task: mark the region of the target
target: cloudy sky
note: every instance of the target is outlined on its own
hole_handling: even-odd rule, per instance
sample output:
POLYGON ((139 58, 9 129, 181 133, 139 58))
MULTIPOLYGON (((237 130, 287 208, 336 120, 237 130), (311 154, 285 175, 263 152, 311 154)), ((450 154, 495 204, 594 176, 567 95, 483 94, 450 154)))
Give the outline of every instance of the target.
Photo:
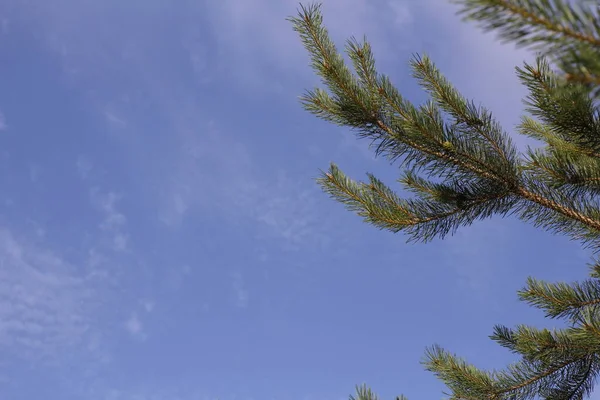
MULTIPOLYGON (((337 400, 347 398, 356 383, 367 382, 386 399, 403 392, 412 400, 441 398, 444 387, 419 364, 426 346, 437 343, 485 368, 501 367, 512 358, 487 338, 494 324, 545 323, 541 314, 518 302, 515 295, 529 274, 552 281, 581 279, 587 275, 588 255, 575 244, 511 219, 480 222, 446 240, 423 245, 407 245, 403 236, 375 230, 322 194, 313 179, 332 160, 357 179, 369 170, 392 184, 398 169, 374 158, 365 143, 356 140, 349 131, 322 122, 302 110, 296 97, 319 82, 308 66, 308 58, 285 17, 296 14, 297 0, 0 0, 0 397, 9 399, 92 400, 337 400)), ((405 96, 417 103, 426 99, 406 68, 412 53, 427 53, 464 94, 491 108, 509 132, 518 121, 523 94, 513 70, 531 55, 504 45, 454 16, 455 9, 444 0, 324 0, 325 23, 340 46, 349 35, 369 36, 382 70, 391 76, 405 96)))

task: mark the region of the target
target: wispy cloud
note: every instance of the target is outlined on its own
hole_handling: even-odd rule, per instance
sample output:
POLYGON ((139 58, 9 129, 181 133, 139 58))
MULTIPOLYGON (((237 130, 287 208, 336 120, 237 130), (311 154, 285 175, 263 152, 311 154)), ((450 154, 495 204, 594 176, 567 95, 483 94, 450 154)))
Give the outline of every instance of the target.
MULTIPOLYGON (((208 20, 218 38, 219 44, 228 50, 222 54, 221 68, 234 68, 236 78, 239 82, 254 86, 259 85, 265 90, 274 85, 273 70, 283 76, 312 76, 307 66, 307 56, 290 24, 285 18, 296 14, 298 2, 294 0, 258 0, 251 3, 243 0, 225 0, 208 4, 208 20), (223 31, 222 26, 228 26, 227 30, 223 31)), ((390 34, 402 32, 407 33, 406 29, 412 20, 408 2, 386 2, 382 4, 366 0, 328 0, 323 2, 323 11, 327 18, 326 25, 334 38, 344 40, 353 33, 359 36, 367 34, 374 43, 374 47, 380 51, 380 60, 393 59, 394 50, 399 47, 398 40, 393 40, 390 34)))
POLYGON ((491 286, 496 279, 495 269, 498 265, 494 261, 499 258, 493 255, 503 251, 509 246, 510 235, 507 234, 507 226, 505 222, 496 220, 495 221, 487 220, 478 222, 471 226, 460 229, 453 237, 447 238, 440 245, 443 250, 445 264, 456 271, 458 284, 462 288, 479 295, 488 295, 491 290, 491 286))
POLYGON ((119 388, 100 387, 91 394, 86 393, 86 398, 94 400, 220 400, 254 400, 246 396, 212 396, 207 394, 201 390, 190 390, 183 389, 177 385, 173 388, 168 388, 163 385, 158 385, 146 384, 141 386, 131 385, 133 387, 119 388))
POLYGON ((234 303, 236 307, 243 308, 247 308, 249 301, 249 294, 247 288, 246 290, 244 279, 240 271, 231 274, 232 280, 232 287, 234 294, 234 303))
POLYGON ((184 285, 192 273, 192 269, 187 265, 176 267, 170 267, 167 273, 163 283, 167 289, 174 291, 179 291, 184 285))
POLYGON ((154 309, 156 304, 154 303, 156 302, 146 299, 142 300, 141 299, 140 303, 144 309, 147 313, 151 313, 154 309))
POLYGON ((397 26, 405 26, 413 23, 413 17, 412 12, 408 4, 404 2, 390 0, 387 4, 391 12, 394 24, 397 26))
POLYGON ((94 167, 92 162, 86 157, 82 155, 81 155, 77 158, 76 163, 77 173, 79 174, 80 178, 84 180, 88 178, 93 168, 94 167))
POLYGON ((17 357, 52 362, 57 361, 62 353, 68 353, 76 349, 89 349, 97 329, 94 313, 97 296, 94 285, 97 275, 81 273, 87 269, 78 268, 51 251, 25 240, 17 239, 7 228, 0 228, 0 347, 4 354, 11 354, 17 357))
POLYGON ((125 229, 127 219, 119 210, 118 212, 116 205, 120 198, 120 196, 113 192, 102 193, 96 188, 91 189, 92 202, 104 213, 104 217, 99 227, 104 231, 110 233, 113 249, 117 251, 127 251, 129 236, 125 229))
POLYGON ((6 17, 1 17, 0 20, 0 32, 4 35, 8 34, 10 31, 10 23, 9 19, 5 18, 6 17))
POLYGON ((178 156, 178 167, 173 170, 173 174, 166 177, 171 184, 164 193, 163 198, 162 221, 172 226, 176 226, 184 220, 184 216, 199 211, 217 213, 226 221, 235 225, 241 222, 252 222, 256 224, 256 234, 282 240, 288 249, 296 249, 302 244, 312 243, 316 249, 328 244, 328 218, 316 208, 317 197, 322 195, 310 177, 303 180, 291 178, 285 169, 276 169, 265 172, 242 142, 222 131, 212 122, 205 129, 199 128, 198 133, 186 136, 182 147, 186 151, 178 156))
MULTIPOLYGON (((143 88, 144 98, 120 85, 99 95, 98 112, 106 118, 112 130, 135 129, 136 124, 147 124, 151 117, 147 111, 138 113, 149 97, 169 133, 169 145, 176 143, 179 149, 167 148, 160 161, 165 168, 149 171, 146 158, 137 165, 161 188, 152 194, 159 198, 161 221, 174 228, 196 213, 218 210, 231 223, 241 220, 255 222, 260 235, 280 238, 290 249, 309 241, 320 246, 327 243, 325 216, 312 209, 318 195, 322 196, 309 176, 305 181, 296 179, 283 167, 265 171, 259 155, 253 154, 246 148, 240 132, 222 132, 218 122, 207 124, 203 110, 207 106, 196 101, 197 97, 180 76, 166 75, 163 68, 150 61, 153 54, 134 32, 122 32, 127 40, 111 41, 113 33, 105 30, 103 21, 111 17, 114 1, 108 1, 104 6, 62 0, 71 15, 80 15, 73 24, 64 23, 68 18, 42 3, 36 4, 35 18, 53 39, 49 44, 63 56, 66 68, 75 68, 77 80, 112 73, 143 88), (87 38, 96 38, 103 50, 91 52, 79 32, 84 32, 87 38)), ((214 35, 222 51, 207 57, 207 36, 190 24, 168 39, 180 50, 188 52, 190 67, 201 77, 216 71, 232 78, 258 83, 285 78, 287 73, 312 76, 306 54, 286 17, 295 14, 298 4, 295 0, 259 0, 251 5, 242 0, 226 0, 218 2, 187 3, 186 10, 189 15, 201 15, 219 35, 214 35), (235 68, 235 74, 229 74, 227 68, 235 68)), ((328 23, 333 35, 344 38, 353 33, 368 33, 380 48, 397 46, 396 42, 389 39, 389 31, 381 21, 390 20, 392 30, 405 28, 411 19, 409 10, 402 3, 384 2, 385 12, 367 0, 329 0, 324 3, 324 10, 330 17, 328 23)), ((115 250, 127 250, 130 246, 125 217, 115 208, 118 198, 115 193, 93 193, 94 202, 106 218, 102 225, 115 250)), ((87 180, 94 169, 90 161, 80 157, 77 163, 79 174, 87 180)), ((134 165, 138 154, 148 150, 146 141, 138 137, 133 139, 139 146, 130 148, 134 165)), ((163 18, 158 13, 147 18, 163 18)), ((392 51, 383 51, 383 55, 391 55, 392 51)), ((153 26, 145 22, 142 27, 153 26)))
POLYGON ((142 323, 138 317, 135 313, 129 317, 125 323, 125 327, 129 334, 133 336, 139 337, 143 335, 143 327, 142 323))
POLYGON ((33 184, 37 182, 39 178, 41 173, 41 169, 38 165, 34 164, 29 164, 29 176, 30 180, 33 184))

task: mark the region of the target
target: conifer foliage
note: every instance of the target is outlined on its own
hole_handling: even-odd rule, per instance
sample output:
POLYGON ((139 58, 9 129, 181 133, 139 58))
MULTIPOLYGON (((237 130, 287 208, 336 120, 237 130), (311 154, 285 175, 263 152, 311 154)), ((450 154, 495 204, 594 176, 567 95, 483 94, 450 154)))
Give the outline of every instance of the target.
MULTIPOLYGON (((334 163, 318 180, 324 191, 378 228, 405 233, 411 241, 427 241, 454 233, 458 228, 495 215, 514 215, 539 227, 569 236, 596 252, 600 249, 600 110, 597 102, 600 94, 600 7, 597 2, 557 0, 454 0, 465 19, 477 21, 483 29, 497 32, 502 39, 535 49, 538 54, 536 61, 515 69, 518 77, 529 93, 525 101, 527 113, 517 128, 518 133, 537 139, 543 146, 520 153, 490 111, 461 95, 426 56, 416 56, 411 62, 414 77, 431 97, 425 104, 417 106, 404 98, 388 77, 377 70, 371 46, 366 40, 348 39, 345 50, 351 62, 349 67, 330 38, 324 25, 319 5, 301 6, 296 17, 289 18, 310 56, 312 68, 320 76, 324 87, 308 91, 300 98, 305 109, 322 119, 352 129, 358 137, 370 140, 376 153, 401 166, 403 171, 399 181, 412 195, 404 198, 370 173, 365 181, 351 180, 334 163)), ((502 370, 488 372, 480 370, 438 346, 428 348, 424 364, 447 385, 451 399, 584 399, 591 393, 600 371, 600 266, 596 263, 588 280, 574 284, 549 283, 530 278, 519 294, 521 300, 544 311, 547 317, 566 320, 568 328, 551 330, 522 326, 511 328, 496 325, 491 339, 521 357, 519 361, 502 370)), ((365 386, 358 386, 353 400, 376 400, 376 395, 365 386)))

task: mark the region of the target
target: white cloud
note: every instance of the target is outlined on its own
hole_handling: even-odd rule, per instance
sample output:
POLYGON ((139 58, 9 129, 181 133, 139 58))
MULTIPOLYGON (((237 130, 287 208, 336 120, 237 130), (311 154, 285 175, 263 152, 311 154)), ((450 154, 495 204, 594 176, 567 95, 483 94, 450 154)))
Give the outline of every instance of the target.
POLYGON ((0 110, 0 131, 3 131, 7 129, 8 127, 8 125, 7 125, 5 116, 0 110))
POLYGON ((125 224, 126 220, 125 216, 116 209, 116 203, 119 199, 119 195, 113 192, 109 192, 105 194, 101 194, 96 190, 92 190, 92 193, 101 209, 105 214, 105 218, 101 224, 101 228, 107 230, 119 228, 125 224))
MULTIPOLYGON (((275 68, 279 74, 284 74, 289 77, 309 77, 313 75, 308 67, 308 58, 287 17, 296 15, 299 4, 296 0, 258 0, 251 2, 244 0, 224 0, 208 3, 208 15, 220 44, 226 50, 221 55, 221 68, 233 68, 235 72, 234 76, 239 82, 252 85, 259 85, 265 91, 272 89, 275 83, 271 68, 275 68), (229 27, 224 31, 223 26, 229 27)), ((400 29, 406 34, 405 28, 411 21, 411 14, 406 2, 387 2, 382 4, 366 0, 325 0, 322 7, 326 26, 335 40, 344 40, 353 34, 360 38, 365 33, 373 43, 376 50, 380 50, 380 61, 394 59, 394 50, 405 45, 391 38, 391 33, 398 33, 400 29)))
MULTIPOLYGON (((311 243, 315 249, 328 244, 328 218, 320 212, 315 205, 318 197, 323 195, 310 177, 303 180, 292 179, 284 170, 269 171, 266 175, 258 170, 258 164, 243 143, 221 131, 211 122, 204 131, 200 130, 197 134, 185 134, 182 147, 185 151, 177 157, 178 166, 164 179, 171 183, 163 192, 162 222, 175 227, 195 212, 204 212, 217 213, 228 222, 235 225, 246 222, 255 223, 257 233, 269 239, 275 238, 284 241, 287 250, 297 249, 302 244, 311 243)), ((195 126, 191 122, 184 126, 195 126)))
POLYGON ((151 313, 154 309, 155 307, 155 302, 154 302, 150 300, 141 300, 140 303, 144 309, 147 313, 151 313))
POLYGON ((401 2, 396 0, 388 1, 388 7, 390 8, 393 18, 394 23, 398 25, 404 25, 409 24, 413 22, 413 16, 409 7, 405 2, 401 2))
POLYGON ((107 109, 104 113, 108 123, 112 125, 115 125, 120 127, 124 127, 127 125, 126 121, 119 116, 117 114, 115 111, 109 110, 107 109))
POLYGON ((137 336, 142 334, 143 327, 142 323, 136 314, 132 314, 128 320, 126 321, 125 326, 126 330, 133 336, 137 336))
POLYGON ((120 196, 113 192, 102 193, 96 188, 91 189, 92 202, 104 213, 104 218, 100 224, 100 228, 104 231, 109 233, 113 249, 117 251, 123 251, 127 250, 129 236, 125 230, 127 220, 125 216, 117 209, 116 204, 120 200, 120 196))
POLYGON ((59 359, 62 354, 71 352, 75 349, 87 349, 96 330, 94 316, 96 296, 94 283, 97 277, 80 273, 87 269, 78 269, 51 251, 17 238, 8 229, 0 228, 0 352, 23 358, 53 362, 59 359))
POLYGON ((119 232, 114 235, 113 240, 113 248, 118 251, 123 251, 127 249, 128 240, 129 238, 126 234, 119 232))
POLYGON ((216 400, 220 399, 225 400, 253 400, 247 396, 220 396, 218 397, 207 395, 206 391, 188 386, 182 387, 182 383, 178 381, 167 385, 162 379, 159 385, 151 381, 140 384, 134 384, 130 386, 117 388, 111 387, 98 387, 91 393, 87 391, 81 394, 80 398, 85 398, 93 400, 216 400))
POLYGON ((171 290, 176 291, 180 290, 186 281, 186 279, 192 272, 190 266, 185 265, 178 267, 172 267, 168 268, 167 274, 163 282, 166 287, 171 290))
POLYGON ((80 177, 84 180, 88 178, 93 168, 93 164, 87 157, 79 155, 77 159, 76 164, 77 171, 80 177))
POLYGON ((303 244, 324 246, 328 245, 329 239, 325 229, 328 222, 327 218, 318 212, 317 195, 322 195, 317 186, 313 181, 307 178, 304 182, 290 179, 284 171, 280 170, 272 183, 259 187, 253 197, 248 198, 249 203, 246 208, 253 218, 264 225, 268 233, 275 235, 284 241, 287 249, 298 249, 303 244))
POLYGON ((494 253, 501 249, 508 247, 502 243, 510 239, 505 224, 500 221, 485 220, 468 227, 463 227, 452 237, 445 238, 440 244, 444 254, 444 261, 456 272, 459 285, 463 288, 479 295, 488 295, 495 276, 494 270, 496 266, 493 262, 487 262, 481 260, 495 260, 494 253))
POLYGON ((38 180, 40 175, 40 171, 41 171, 39 166, 34 164, 30 164, 29 167, 29 174, 30 180, 32 183, 36 183, 38 180))
POLYGON ((231 275, 232 279, 232 287, 234 294, 234 302, 237 307, 242 308, 247 308, 249 301, 249 294, 247 288, 246 290, 244 279, 241 272, 235 272, 231 275))
MULTIPOLYGON (((309 176, 304 182, 297 182, 280 170, 267 174, 255 168, 256 161, 241 141, 212 127, 207 127, 194 92, 175 75, 165 75, 165 69, 153 67, 146 43, 129 30, 122 41, 110 41, 103 21, 111 16, 113 1, 85 4, 69 0, 61 0, 62 7, 79 18, 72 19, 41 2, 36 3, 32 15, 49 38, 49 44, 62 54, 66 69, 75 68, 78 77, 114 73, 132 78, 144 94, 143 100, 125 89, 102 100, 99 110, 116 130, 123 126, 133 130, 137 123, 135 112, 130 113, 127 107, 151 97, 163 121, 168 121, 173 140, 168 141, 181 144, 181 149, 174 154, 166 152, 162 161, 166 167, 154 177, 159 183, 161 203, 160 217, 167 225, 177 226, 198 211, 218 210, 231 221, 244 219, 259 223, 261 234, 282 238, 291 248, 306 240, 320 244, 326 242, 321 214, 311 209, 317 195, 322 196, 309 176), (87 45, 91 41, 98 42, 102 50, 91 51, 87 45)), ((208 57, 205 35, 191 24, 182 28, 176 39, 188 51, 191 65, 201 79, 216 67, 235 68, 236 73, 228 76, 254 82, 272 81, 271 70, 263 68, 263 62, 283 76, 287 73, 311 76, 307 56, 290 24, 285 18, 295 14, 299 3, 295 0, 257 0, 250 5, 246 0, 224 0, 205 3, 207 7, 189 5, 188 14, 203 13, 202 17, 212 22, 221 51, 208 57), (220 60, 221 65, 204 65, 204 61, 220 60)), ((400 29, 409 22, 410 13, 399 4, 384 2, 381 8, 366 0, 326 0, 323 6, 327 24, 333 34, 344 40, 349 35, 367 33, 381 49, 389 45, 389 51, 381 51, 386 57, 398 43, 390 39, 382 20, 396 21, 393 29, 400 29)), ((115 194, 97 192, 95 202, 105 215, 103 229, 112 235, 110 240, 115 250, 125 250, 129 247, 125 216, 117 211, 115 204, 118 199, 115 194)), ((77 160, 78 172, 87 179, 94 166, 83 157, 77 160)), ((130 151, 140 153, 140 149, 131 147, 130 151)), ((157 16, 151 14, 148 21, 157 16)), ((228 74, 226 69, 218 72, 228 74)))
POLYGON ((7 18, 3 17, 1 18, 0 19, 0 32, 4 35, 8 34, 10 30, 10 22, 7 18))

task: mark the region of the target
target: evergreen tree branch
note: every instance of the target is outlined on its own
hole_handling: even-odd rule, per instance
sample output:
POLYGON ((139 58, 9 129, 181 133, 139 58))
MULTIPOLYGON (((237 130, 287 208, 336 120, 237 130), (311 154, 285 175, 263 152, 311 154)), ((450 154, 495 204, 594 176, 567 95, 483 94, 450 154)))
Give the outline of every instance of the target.
POLYGON ((557 359, 564 359, 565 357, 578 358, 586 356, 599 349, 600 341, 600 336, 584 323, 572 322, 576 324, 566 329, 553 331, 521 325, 514 330, 500 325, 494 326, 494 333, 489 337, 515 354, 520 354, 528 362, 535 362, 548 364, 557 359))
POLYGON ((525 288, 518 292, 519 298, 527 303, 545 311, 547 317, 556 318, 566 317, 572 319, 579 317, 582 309, 592 307, 600 311, 600 280, 596 279, 589 279, 579 283, 565 284, 567 283, 549 283, 529 277, 525 288))
POLYGON ((590 97, 590 90, 580 85, 566 83, 552 72, 546 59, 537 57, 535 65, 525 64, 525 68, 517 68, 517 74, 522 83, 529 88, 530 93, 525 103, 529 112, 543 121, 554 134, 564 141, 571 143, 580 151, 590 151, 594 154, 600 154, 600 114, 598 109, 593 103, 590 97))
POLYGON ((547 143, 548 147, 552 149, 557 149, 561 152, 571 154, 580 154, 592 157, 600 158, 600 153, 588 148, 579 146, 571 140, 569 138, 565 139, 553 132, 551 127, 544 123, 535 120, 528 116, 522 116, 521 122, 517 127, 519 133, 537 140, 547 143))
POLYGON ((496 328, 492 338, 515 353, 522 354, 524 359, 512 365, 507 370, 498 372, 485 372, 467 364, 462 360, 436 346, 427 353, 426 366, 448 385, 455 398, 480 399, 532 399, 539 395, 549 399, 564 399, 579 398, 584 393, 590 393, 597 372, 597 357, 589 356, 598 350, 598 336, 586 334, 585 329, 574 329, 552 333, 547 330, 539 330, 523 326, 514 331, 501 326, 496 328))
MULTIPOLYGON (((518 177, 516 169, 518 163, 517 152, 508 135, 503 132, 501 127, 493 118, 490 112, 485 109, 478 110, 472 102, 468 102, 450 83, 433 64, 429 58, 416 56, 412 63, 415 77, 419 80, 422 86, 426 88, 435 100, 438 106, 452 116, 456 122, 454 126, 460 127, 462 132, 472 140, 479 140, 484 139, 491 148, 501 159, 499 163, 502 168, 499 174, 518 177)), ((488 156, 487 158, 495 161, 494 157, 488 156)))
POLYGON ((562 382, 559 382, 559 387, 551 391, 551 393, 545 397, 548 399, 581 399, 585 395, 590 395, 593 389, 594 372, 594 366, 597 362, 595 355, 586 357, 586 366, 574 384, 566 385, 562 382))
MULTIPOLYGON (((348 400, 379 400, 378 396, 369 388, 365 384, 355 387, 356 392, 356 396, 351 395, 348 400)), ((401 395, 397 396, 395 400, 407 400, 406 396, 401 395)))
POLYGON ((438 346, 434 345, 426 351, 424 364, 427 370, 432 372, 441 380, 445 383, 452 392, 452 398, 470 400, 493 399, 497 390, 496 382, 492 374, 480 370, 438 346))
MULTIPOLYGON (((413 74, 433 99, 418 107, 405 100, 387 77, 377 72, 371 47, 367 41, 349 40, 345 47, 353 66, 353 72, 347 67, 324 27, 318 5, 301 8, 297 17, 290 19, 309 53, 312 65, 328 90, 309 90, 301 99, 305 109, 328 121, 352 128, 362 138, 371 139, 377 153, 393 161, 400 160, 406 172, 400 181, 416 198, 403 199, 371 174, 367 182, 354 182, 334 165, 318 179, 324 191, 379 228, 405 232, 414 240, 427 240, 454 232, 458 227, 495 214, 518 213, 522 219, 556 232, 564 232, 588 244, 600 245, 600 207, 595 196, 600 190, 600 112, 591 99, 600 71, 600 24, 594 15, 579 11, 561 0, 458 0, 469 17, 481 20, 488 29, 499 29, 504 38, 539 46, 567 73, 563 78, 555 74, 543 58, 516 71, 530 92, 527 104, 532 115, 540 119, 523 118, 519 131, 547 143, 545 148, 528 152, 528 159, 521 159, 508 136, 487 110, 462 97, 427 57, 416 56, 412 62, 413 74)), ((452 399, 532 399, 538 396, 548 399, 580 399, 591 392, 594 381, 600 370, 600 322, 597 315, 600 302, 600 284, 595 279, 572 285, 546 283, 530 280, 526 289, 520 292, 521 299, 546 311, 549 317, 570 317, 571 327, 553 332, 521 326, 514 330, 498 326, 492 338, 523 358, 500 373, 481 371, 436 346, 428 350, 426 366, 445 382, 452 391, 452 399)), ((363 385, 350 400, 377 400, 372 390, 363 385)), ((600 266, 596 266, 592 276, 600 277, 600 266)))
POLYGON ((600 158, 594 158, 579 154, 574 154, 567 151, 557 151, 553 149, 547 149, 546 151, 538 150, 528 152, 529 163, 524 167, 530 172, 539 180, 545 182, 550 186, 565 193, 565 195, 586 198, 593 200, 600 192, 600 158))
POLYGON ((600 31, 589 16, 593 14, 593 10, 589 8, 579 11, 567 2, 560 0, 533 1, 523 0, 453 0, 453 2, 462 5, 461 13, 466 19, 477 20, 486 31, 501 29, 501 38, 522 45, 535 43, 542 44, 552 44, 566 38, 593 46, 600 46, 600 31))
POLYGON ((524 186, 518 189, 518 195, 529 202, 518 203, 515 212, 519 213, 521 220, 532 221, 534 226, 539 227, 558 233, 565 233, 587 245, 597 250, 600 245, 600 211, 596 204, 585 199, 565 196, 557 190, 547 186, 544 182, 537 181, 528 176, 524 181, 524 186))
POLYGON ((566 79, 572 82, 584 83, 589 86, 597 86, 592 94, 597 95, 600 78, 600 24, 597 23, 599 16, 598 8, 581 3, 577 5, 565 0, 452 0, 460 6, 459 13, 467 20, 475 20, 485 31, 497 31, 501 40, 514 42, 519 46, 529 46, 552 58, 565 74, 566 79))
POLYGON ((425 192, 423 200, 403 200, 374 176, 369 175, 369 183, 356 182, 346 177, 334 164, 327 173, 323 173, 319 182, 326 192, 370 223, 380 228, 396 232, 403 230, 414 240, 428 241, 434 237, 443 237, 447 234, 454 231, 460 226, 468 224, 479 218, 485 218, 495 213, 507 213, 515 200, 509 193, 498 192, 495 187, 475 186, 468 187, 458 184, 452 186, 428 182, 409 173, 405 179, 408 186, 412 186, 414 190, 425 192))
POLYGON ((593 85, 600 86, 600 76, 594 76, 589 73, 584 73, 576 75, 574 74, 567 73, 566 75, 565 73, 565 78, 570 82, 579 83, 589 85, 593 85))
POLYGON ((381 142, 377 149, 381 152, 388 152, 389 157, 395 159, 406 154, 408 160, 422 159, 423 164, 431 163, 436 164, 433 169, 437 172, 448 170, 448 164, 452 164, 467 173, 481 174, 491 179, 504 180, 485 160, 481 160, 467 151, 471 148, 467 142, 455 143, 443 138, 452 134, 444 128, 443 121, 431 118, 431 113, 420 112, 411 104, 403 99, 385 76, 373 76, 373 67, 364 68, 364 64, 374 65, 369 51, 364 51, 354 43, 349 44, 350 55, 357 65, 361 79, 367 87, 361 87, 345 65, 321 23, 322 19, 317 6, 303 7, 298 18, 290 18, 310 54, 313 66, 322 78, 332 93, 333 97, 328 96, 321 90, 310 92, 301 99, 306 108, 321 117, 325 116, 328 120, 358 129, 362 136, 381 142), (375 90, 379 93, 379 97, 372 97, 375 90), (427 154, 423 161, 422 153, 427 154))
MULTIPOLYGON (((306 109, 325 119, 357 129, 360 137, 367 137, 377 144, 377 152, 385 154, 393 160, 403 157, 403 164, 425 172, 430 176, 450 177, 467 181, 484 180, 488 186, 496 187, 495 195, 488 198, 493 205, 487 208, 500 210, 506 215, 505 204, 516 204, 508 192, 540 206, 521 205, 522 217, 539 221, 549 215, 544 209, 555 211, 550 223, 538 224, 560 231, 572 231, 573 236, 591 241, 600 230, 600 221, 590 218, 576 203, 549 198, 546 193, 521 184, 518 165, 512 164, 514 150, 499 128, 493 124, 489 113, 480 114, 463 99, 445 80, 427 59, 417 59, 414 63, 415 73, 433 93, 434 97, 456 121, 454 126, 448 127, 437 109, 430 103, 418 109, 400 95, 386 76, 376 74, 375 65, 369 46, 350 40, 347 48, 358 72, 358 79, 349 71, 322 24, 322 18, 318 6, 303 7, 297 18, 290 18, 311 56, 313 66, 331 92, 331 96, 322 90, 310 92, 302 98, 306 109), (500 204, 492 202, 501 198, 508 200, 500 204)), ((427 206, 420 203, 406 203, 392 214, 390 207, 380 211, 372 200, 368 212, 361 214, 369 218, 379 213, 378 218, 370 218, 371 223, 382 223, 385 228, 398 231, 400 226, 416 226, 420 223, 439 221, 439 228, 421 230, 427 241, 434 233, 443 235, 453 230, 456 224, 449 224, 449 217, 460 215, 468 225, 475 215, 462 213, 460 209, 439 208, 436 204, 427 206), (425 209, 442 212, 439 216, 423 213, 418 217, 411 215, 406 206, 412 206, 414 214, 425 209), (399 221, 389 216, 401 217, 399 221)), ((347 193, 335 194, 336 184, 325 177, 320 182, 328 192, 338 199, 347 198, 347 193)), ((416 230, 413 239, 420 233, 416 230)))
POLYGON ((372 392, 372 390, 365 385, 364 384, 360 386, 356 386, 356 397, 351 395, 348 400, 379 400, 377 395, 372 392))

